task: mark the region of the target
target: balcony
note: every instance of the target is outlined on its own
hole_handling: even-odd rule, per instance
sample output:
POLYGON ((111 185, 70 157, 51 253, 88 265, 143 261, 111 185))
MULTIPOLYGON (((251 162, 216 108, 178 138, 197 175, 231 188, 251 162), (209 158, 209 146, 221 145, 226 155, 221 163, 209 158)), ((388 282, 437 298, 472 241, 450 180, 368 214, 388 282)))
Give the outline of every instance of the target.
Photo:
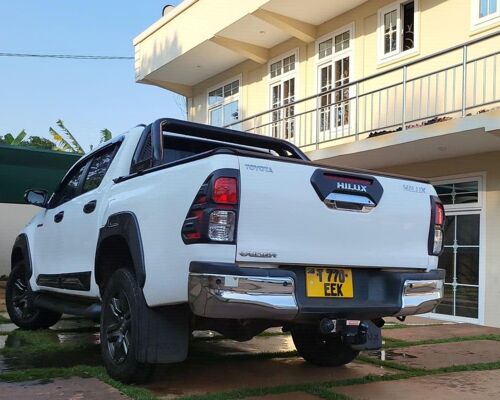
MULTIPOLYGON (((391 144, 397 144, 454 132, 472 131, 478 127, 486 128, 500 136, 499 112, 487 113, 500 105, 499 66, 498 62, 500 33, 496 32, 489 35, 428 56, 407 64, 353 82, 345 82, 340 78, 331 83, 330 87, 313 96, 295 101, 240 120, 226 127, 288 140, 306 151, 314 159, 326 159, 335 157, 336 164, 342 163, 342 156, 358 153, 359 158, 366 156, 360 153, 373 149, 377 142, 376 137, 384 137, 378 144, 387 151, 391 144), (411 130, 420 132, 418 138, 411 134, 411 130), (468 119, 476 124, 464 123, 468 119)), ((500 149, 500 138, 490 135, 454 144, 463 151, 492 151, 500 149)), ((374 167, 373 161, 365 164, 360 159, 354 166, 374 167)), ((416 148, 414 143, 408 146, 408 158, 416 148)), ((387 156, 380 151, 378 158, 387 156)))
POLYGON ((230 0, 186 0, 134 39, 136 82, 156 85, 191 98, 193 86, 246 60, 251 60, 258 64, 266 64, 270 58, 269 49, 293 37, 305 43, 315 42, 317 26, 366 2, 368 0, 352 0, 348 2, 333 2, 329 0, 310 0, 306 2, 283 0, 248 0, 237 2, 230 0))

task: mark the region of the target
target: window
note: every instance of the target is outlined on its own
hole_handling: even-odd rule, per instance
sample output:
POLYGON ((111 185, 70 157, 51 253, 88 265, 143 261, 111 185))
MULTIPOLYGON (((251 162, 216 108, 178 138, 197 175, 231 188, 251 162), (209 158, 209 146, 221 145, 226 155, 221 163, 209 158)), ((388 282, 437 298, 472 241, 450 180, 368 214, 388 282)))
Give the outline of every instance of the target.
POLYGON ((348 133, 347 127, 349 123, 349 96, 350 91, 348 87, 333 91, 335 88, 347 85, 350 81, 350 68, 352 52, 351 47, 351 41, 354 26, 352 23, 349 27, 345 27, 334 33, 329 38, 321 39, 318 44, 318 73, 319 93, 326 93, 319 98, 319 107, 318 122, 321 141, 330 140, 348 133))
POLYGON ((405 52, 414 50, 416 46, 415 40, 416 36, 416 1, 402 1, 392 4, 380 10, 379 11, 379 25, 380 59, 401 54, 405 52))
POLYGON ((497 0, 479 0, 479 18, 483 18, 494 14, 497 13, 497 0))
POLYGON ((444 299, 436 309, 435 312, 442 315, 451 315, 454 319, 461 318, 471 318, 476 320, 480 318, 480 296, 482 289, 480 284, 481 264, 481 249, 483 245, 481 241, 481 216, 482 212, 481 199, 482 178, 460 178, 452 180, 437 182, 434 186, 445 208, 446 216, 444 236, 444 248, 443 253, 439 258, 439 268, 445 269, 444 299))
POLYGON ((295 108, 294 104, 284 108, 284 106, 294 103, 296 94, 296 80, 295 76, 297 55, 293 53, 269 64, 270 88, 270 107, 274 110, 271 115, 272 123, 271 128, 273 137, 288 139, 293 139, 295 132, 295 120, 294 118, 295 108))
POLYGON ((112 146, 102 153, 97 155, 93 158, 86 176, 83 186, 82 193, 84 193, 96 189, 101 183, 113 159, 115 153, 116 147, 112 146))
POLYGON ((498 0, 472 0, 472 20, 473 28, 480 28, 497 22, 500 16, 500 12, 498 8, 498 0))
POLYGON ((90 161, 87 161, 82 164, 75 167, 64 180, 61 184, 58 189, 55 193, 50 203, 51 208, 56 207, 72 199, 78 195, 78 191, 81 181, 90 161))
POLYGON ((239 119, 239 98, 240 80, 235 80, 208 92, 208 106, 209 124, 216 126, 225 126, 233 124, 239 119))

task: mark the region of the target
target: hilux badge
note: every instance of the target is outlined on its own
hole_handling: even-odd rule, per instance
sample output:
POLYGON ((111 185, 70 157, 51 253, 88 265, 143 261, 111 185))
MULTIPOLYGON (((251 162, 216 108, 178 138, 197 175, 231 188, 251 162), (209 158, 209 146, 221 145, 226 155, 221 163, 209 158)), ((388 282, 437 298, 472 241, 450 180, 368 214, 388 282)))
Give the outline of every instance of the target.
POLYGON ((367 186, 365 185, 348 183, 344 182, 337 182, 337 189, 341 189, 348 190, 363 192, 367 192, 367 186))

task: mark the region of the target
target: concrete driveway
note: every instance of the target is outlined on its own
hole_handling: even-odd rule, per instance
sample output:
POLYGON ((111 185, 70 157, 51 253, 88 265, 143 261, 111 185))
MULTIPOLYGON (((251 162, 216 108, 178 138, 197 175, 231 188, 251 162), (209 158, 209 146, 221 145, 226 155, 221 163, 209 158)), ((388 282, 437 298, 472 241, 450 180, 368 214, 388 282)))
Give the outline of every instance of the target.
POLYGON ((267 399, 271 400, 318 399, 420 399, 428 397, 435 399, 500 399, 500 329, 464 324, 455 324, 417 317, 409 318, 404 324, 390 318, 383 331, 384 347, 382 351, 362 353, 357 360, 346 366, 338 368, 322 368, 309 365, 297 356, 291 337, 277 329, 270 330, 248 342, 240 343, 224 339, 210 332, 196 332, 188 360, 181 364, 159 367, 150 383, 140 387, 120 384, 107 376, 100 363, 98 327, 90 321, 67 317, 47 331, 23 332, 7 321, 5 312, 1 312, 0 329, 0 399, 117 399, 122 398, 145 399, 171 399, 175 398, 206 399, 267 399))

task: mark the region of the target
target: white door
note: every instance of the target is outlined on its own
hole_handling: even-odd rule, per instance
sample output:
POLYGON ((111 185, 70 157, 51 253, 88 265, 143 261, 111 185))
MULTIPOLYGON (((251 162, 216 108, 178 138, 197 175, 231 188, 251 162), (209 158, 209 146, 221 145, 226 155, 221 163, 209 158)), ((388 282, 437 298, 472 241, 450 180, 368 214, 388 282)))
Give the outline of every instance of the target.
POLYGON ((349 83, 350 79, 350 56, 346 56, 319 67, 319 92, 324 94, 319 97, 319 113, 318 117, 319 141, 326 141, 345 136, 349 134, 349 103, 350 91, 347 86, 338 90, 333 90, 334 88, 341 87, 349 83))
POLYGON ((449 316, 456 320, 472 320, 476 322, 481 319, 481 303, 482 293, 484 289, 481 284, 482 270, 481 256, 484 245, 481 239, 482 225, 481 221, 482 211, 480 200, 480 180, 467 180, 461 179, 434 185, 445 207, 446 217, 444 250, 439 261, 439 267, 446 270, 444 299, 434 312, 438 314, 449 316))
POLYGON ((295 106, 293 105, 287 106, 295 101, 295 78, 290 78, 271 85, 271 108, 276 111, 272 111, 272 136, 283 139, 293 139, 295 134, 295 120, 294 116, 295 112, 295 106))
MULTIPOLYGON (((48 246, 56 257, 46 254, 45 263, 51 267, 43 271, 37 278, 38 285, 51 288, 53 290, 77 294, 94 295, 98 293, 94 276, 95 254, 99 231, 100 214, 103 210, 103 199, 106 185, 101 185, 114 156, 116 149, 116 144, 104 148, 97 153, 80 168, 78 174, 79 178, 72 198, 67 201, 62 197, 63 203, 56 207, 50 212, 59 216, 52 226, 53 230, 51 237, 56 240, 48 246)), ((76 174, 72 182, 77 183, 76 174)))
MULTIPOLYGON (((65 257, 65 250, 62 242, 64 237, 63 230, 63 223, 67 209, 70 207, 69 203, 77 195, 79 188, 89 164, 88 160, 75 165, 65 177, 52 197, 44 215, 43 220, 38 224, 36 228, 32 252, 34 275, 49 275, 57 274, 60 269, 65 257)), ((52 277, 47 276, 45 283, 50 284, 49 279, 52 277)))

